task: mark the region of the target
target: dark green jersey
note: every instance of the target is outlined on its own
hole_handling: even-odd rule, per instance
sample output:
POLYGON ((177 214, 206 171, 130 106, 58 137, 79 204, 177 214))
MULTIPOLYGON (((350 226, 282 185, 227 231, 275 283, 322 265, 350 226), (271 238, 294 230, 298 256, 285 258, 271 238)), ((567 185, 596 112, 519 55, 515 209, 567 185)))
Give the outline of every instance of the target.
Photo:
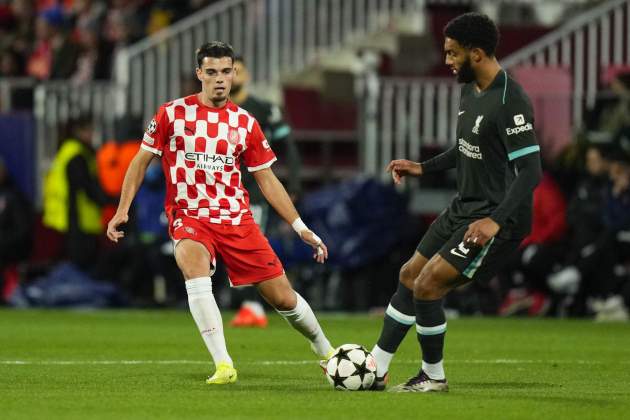
MULTIPOLYGON (((451 204, 449 214, 457 222, 468 222, 493 215, 493 213, 504 199, 517 174, 515 160, 520 157, 539 152, 539 147, 535 136, 533 111, 529 99, 521 87, 501 69, 489 87, 482 92, 478 92, 473 82, 462 86, 457 128, 456 159, 458 194, 451 204)), ((517 209, 501 222, 501 236, 512 238, 524 237, 529 231, 531 224, 532 191, 525 191, 526 196, 517 209)))
MULTIPOLYGON (((272 149, 288 170, 288 175, 286 181, 288 192, 298 194, 300 187, 299 170, 300 164, 300 160, 297 146, 291 137, 291 129, 287 123, 283 118, 281 110, 278 106, 264 100, 249 95, 243 103, 238 105, 254 116, 258 122, 262 130, 272 149)), ((242 165, 241 171, 242 175, 242 181, 249 194, 250 205, 266 205, 266 201, 255 180, 252 174, 242 165)), ((256 220, 260 225, 265 224, 260 220, 256 220)))

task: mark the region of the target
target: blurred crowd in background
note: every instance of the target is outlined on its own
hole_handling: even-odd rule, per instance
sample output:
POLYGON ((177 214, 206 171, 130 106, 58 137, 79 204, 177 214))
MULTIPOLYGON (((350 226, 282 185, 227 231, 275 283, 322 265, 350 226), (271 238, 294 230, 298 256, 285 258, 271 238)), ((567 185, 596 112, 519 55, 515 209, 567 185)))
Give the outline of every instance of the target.
MULTIPOLYGON (((181 276, 175 264, 163 212, 164 181, 160 162, 154 161, 135 200, 124 240, 115 246, 107 241, 102 230, 115 210, 124 174, 140 143, 144 121, 129 116, 116 121, 116 134, 97 148, 92 144, 94 127, 91 115, 71 119, 59 139, 59 149, 44 185, 43 213, 13 183, 6 164, 0 158, 0 274, 3 303, 18 307, 41 306, 184 306, 186 294, 181 276)), ((446 301, 450 317, 462 314, 545 316, 587 316, 602 320, 627 320, 630 303, 630 68, 619 67, 609 75, 607 92, 586 116, 584 127, 561 153, 544 161, 545 176, 535 192, 533 230, 504 270, 489 284, 469 284, 452 293, 446 301)), ((316 309, 380 312, 397 285, 399 267, 409 258, 435 214, 411 214, 408 196, 386 183, 360 176, 306 190, 299 185, 300 158, 287 133, 271 146, 291 170, 283 177, 305 221, 328 242, 331 258, 326 266, 315 266, 307 249, 289 227, 271 212, 265 211, 264 230, 297 287, 316 309)), ((28 76, 41 80, 61 78, 82 83, 110 77, 118 50, 213 2, 200 0, 76 0, 0 1, 0 77, 28 76)), ((242 298, 230 288, 221 270, 214 279, 215 292, 223 308, 237 308, 242 298)), ((446 186, 454 190, 452 177, 445 173, 420 184, 446 186)), ((268 138, 273 139, 276 126, 263 126, 268 138)))
POLYGON ((52 0, 0 0, 0 77, 17 77, 28 76, 39 80, 70 79, 79 83, 110 78, 116 55, 123 48, 142 38, 152 34, 182 18, 210 4, 212 0, 52 0))

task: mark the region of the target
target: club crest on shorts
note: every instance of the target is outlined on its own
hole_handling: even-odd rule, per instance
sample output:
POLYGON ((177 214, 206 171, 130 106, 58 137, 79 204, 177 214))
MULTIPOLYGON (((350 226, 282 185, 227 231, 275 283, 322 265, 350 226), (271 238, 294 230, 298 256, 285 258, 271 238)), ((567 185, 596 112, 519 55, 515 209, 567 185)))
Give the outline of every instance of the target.
POLYGON ((195 229, 189 226, 187 226, 186 225, 185 230, 188 234, 195 235, 196 235, 196 233, 195 229))
POLYGON ((235 128, 230 128, 228 132, 228 139, 229 143, 234 145, 238 143, 240 139, 240 136, 237 129, 235 128))

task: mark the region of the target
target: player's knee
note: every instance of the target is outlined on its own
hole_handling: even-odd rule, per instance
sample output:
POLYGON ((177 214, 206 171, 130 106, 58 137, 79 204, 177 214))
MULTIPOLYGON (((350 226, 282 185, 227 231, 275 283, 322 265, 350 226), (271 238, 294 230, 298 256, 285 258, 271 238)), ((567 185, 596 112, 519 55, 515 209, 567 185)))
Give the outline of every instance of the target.
POLYGON ((210 274, 210 264, 208 255, 196 246, 189 244, 180 243, 177 247, 175 251, 176 262, 185 279, 189 279, 207 276, 210 274))
POLYGON ((409 263, 405 263, 400 270, 399 275, 399 280, 403 285, 409 289, 413 289, 414 285, 415 278, 410 267, 409 263))
POLYGON ((437 272, 435 268, 432 264, 427 264, 423 269, 420 274, 415 280, 413 284, 414 297, 428 300, 440 298, 441 293, 441 288, 439 283, 437 280, 437 272))
POLYGON ((275 309, 279 311, 288 311, 293 309, 296 307, 297 301, 295 294, 292 290, 279 294, 273 297, 273 302, 271 302, 275 309))
POLYGON ((179 267, 182 273, 185 280, 198 278, 201 277, 205 277, 209 275, 209 269, 206 267, 205 269, 199 266, 192 264, 190 265, 180 265, 179 267))

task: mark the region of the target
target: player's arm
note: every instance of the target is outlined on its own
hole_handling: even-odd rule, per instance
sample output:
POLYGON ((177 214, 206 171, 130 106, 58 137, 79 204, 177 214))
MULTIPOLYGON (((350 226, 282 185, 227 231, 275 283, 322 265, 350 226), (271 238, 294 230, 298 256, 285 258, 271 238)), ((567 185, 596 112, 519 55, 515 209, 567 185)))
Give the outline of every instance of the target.
POLYGON ((392 160, 385 170, 391 173, 395 184, 401 184, 403 176, 421 176, 426 173, 442 171, 456 167, 457 147, 453 146, 452 148, 432 158, 420 163, 404 159, 392 160))
POLYGON ((531 197, 532 192, 539 182, 542 176, 542 171, 539 153, 534 154, 521 157, 515 162, 518 174, 510 186, 506 195, 500 204, 490 216, 472 223, 464 236, 464 241, 483 246, 489 240, 497 234, 501 228, 507 221, 510 215, 514 213, 519 206, 523 204, 524 200, 531 197))
POLYGON ((328 256, 327 248, 321 239, 304 224, 283 185, 277 178, 271 168, 265 168, 252 173, 265 198, 268 202, 287 223, 291 224, 303 241, 308 244, 316 250, 315 258, 319 263, 323 263, 328 256))
POLYGON ((140 148, 131 163, 126 172, 122 186, 121 195, 117 210, 115 214, 109 222, 107 229, 107 237, 115 243, 124 236, 124 232, 117 230, 118 226, 128 221, 128 213, 132 202, 144 178, 148 166, 155 155, 147 150, 140 148))

